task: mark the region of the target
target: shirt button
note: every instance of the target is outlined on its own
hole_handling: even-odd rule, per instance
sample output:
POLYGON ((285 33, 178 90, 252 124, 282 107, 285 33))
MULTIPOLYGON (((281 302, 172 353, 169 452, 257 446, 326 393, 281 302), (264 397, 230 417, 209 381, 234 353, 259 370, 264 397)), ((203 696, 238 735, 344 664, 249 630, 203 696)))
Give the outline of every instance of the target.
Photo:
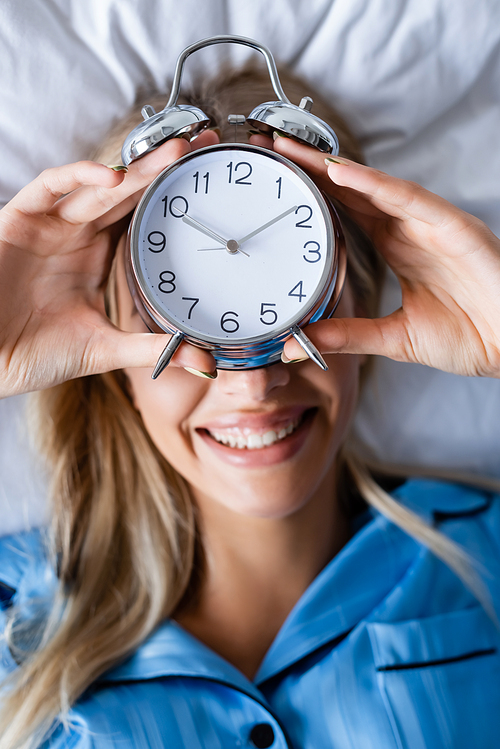
POLYGON ((257 749, 266 749, 272 745, 275 737, 273 729, 271 725, 266 723, 255 724, 250 733, 250 739, 251 741, 257 749))

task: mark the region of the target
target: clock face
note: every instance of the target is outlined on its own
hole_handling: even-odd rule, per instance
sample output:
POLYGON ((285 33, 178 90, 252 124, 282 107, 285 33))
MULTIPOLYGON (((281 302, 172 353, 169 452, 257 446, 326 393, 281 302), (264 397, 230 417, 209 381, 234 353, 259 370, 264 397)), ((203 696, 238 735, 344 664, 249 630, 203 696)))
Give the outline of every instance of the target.
POLYGON ((222 144, 191 153, 159 175, 145 194, 135 214, 130 239, 133 272, 150 309, 161 326, 162 319, 189 336, 211 343, 235 344, 258 343, 286 331, 305 316, 316 304, 331 273, 334 257, 332 222, 325 201, 312 181, 287 159, 258 147, 233 144, 222 144))

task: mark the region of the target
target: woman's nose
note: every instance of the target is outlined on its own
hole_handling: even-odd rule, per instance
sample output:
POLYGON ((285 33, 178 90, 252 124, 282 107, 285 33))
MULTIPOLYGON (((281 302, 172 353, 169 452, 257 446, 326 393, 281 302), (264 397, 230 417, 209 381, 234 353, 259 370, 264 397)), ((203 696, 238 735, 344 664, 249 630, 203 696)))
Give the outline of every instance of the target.
POLYGON ((228 395, 239 395, 244 396, 250 400, 261 401, 265 400, 275 388, 282 387, 288 384, 290 380, 290 371, 284 363, 278 363, 267 367, 257 369, 232 371, 233 370, 218 370, 218 376, 215 382, 221 391, 228 395))

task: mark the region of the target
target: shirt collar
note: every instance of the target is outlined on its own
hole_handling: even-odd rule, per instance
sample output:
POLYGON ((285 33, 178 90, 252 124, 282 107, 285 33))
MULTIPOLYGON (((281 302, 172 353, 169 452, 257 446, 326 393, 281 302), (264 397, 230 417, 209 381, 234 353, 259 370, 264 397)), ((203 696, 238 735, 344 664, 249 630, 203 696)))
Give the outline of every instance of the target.
POLYGON ((470 516, 480 513, 489 507, 493 497, 492 492, 461 484, 455 484, 440 480, 420 478, 414 478, 404 483, 393 492, 393 497, 431 524, 439 523, 444 520, 470 516))
POLYGON ((363 527, 343 548, 322 571, 305 592, 288 616, 266 655, 254 679, 258 685, 319 648, 351 630, 363 619, 385 598, 404 575, 420 548, 415 541, 380 515, 376 514, 374 520, 363 527))
POLYGON ((253 684, 237 669, 174 622, 167 621, 125 662, 101 677, 102 682, 150 679, 168 676, 181 676, 211 679, 230 684, 262 701, 262 695, 255 687, 328 642, 351 629, 385 598, 404 574, 417 552, 418 544, 378 514, 354 536, 322 571, 305 592, 290 613, 261 664, 253 684))
POLYGON ((126 661, 100 677, 99 682, 113 682, 134 681, 176 676, 207 679, 227 684, 248 694, 260 702, 264 702, 262 694, 240 671, 172 620, 168 620, 162 624, 150 638, 126 661))

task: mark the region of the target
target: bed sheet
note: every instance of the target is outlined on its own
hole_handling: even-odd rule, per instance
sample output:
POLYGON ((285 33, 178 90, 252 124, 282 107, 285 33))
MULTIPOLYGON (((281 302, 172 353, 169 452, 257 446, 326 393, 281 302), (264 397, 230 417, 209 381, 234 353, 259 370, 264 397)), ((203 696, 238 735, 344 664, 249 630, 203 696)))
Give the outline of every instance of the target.
MULTIPOLYGON (((0 205, 44 168, 83 158, 123 111, 132 105, 139 88, 166 88, 179 52, 188 44, 213 34, 228 33, 253 37, 269 46, 279 61, 290 66, 336 103, 361 139, 369 163, 399 176, 417 181, 486 221, 500 236, 500 150, 498 146, 500 103, 500 5, 497 0, 357 0, 214 0, 210 2, 154 0, 5 0, 0 7, 0 139, 0 205)), ((454 377, 416 365, 404 365, 381 359, 375 365, 358 410, 353 439, 366 457, 388 465, 421 466, 500 478, 500 387, 498 381, 454 377)), ((28 452, 24 430, 25 397, 0 403, 0 534, 43 520, 44 481, 28 452)), ((187 65, 188 78, 231 61, 240 64, 250 52, 241 47, 218 47, 199 52, 187 65)), ((398 307, 398 285, 389 277, 384 293, 383 311, 398 307)))

